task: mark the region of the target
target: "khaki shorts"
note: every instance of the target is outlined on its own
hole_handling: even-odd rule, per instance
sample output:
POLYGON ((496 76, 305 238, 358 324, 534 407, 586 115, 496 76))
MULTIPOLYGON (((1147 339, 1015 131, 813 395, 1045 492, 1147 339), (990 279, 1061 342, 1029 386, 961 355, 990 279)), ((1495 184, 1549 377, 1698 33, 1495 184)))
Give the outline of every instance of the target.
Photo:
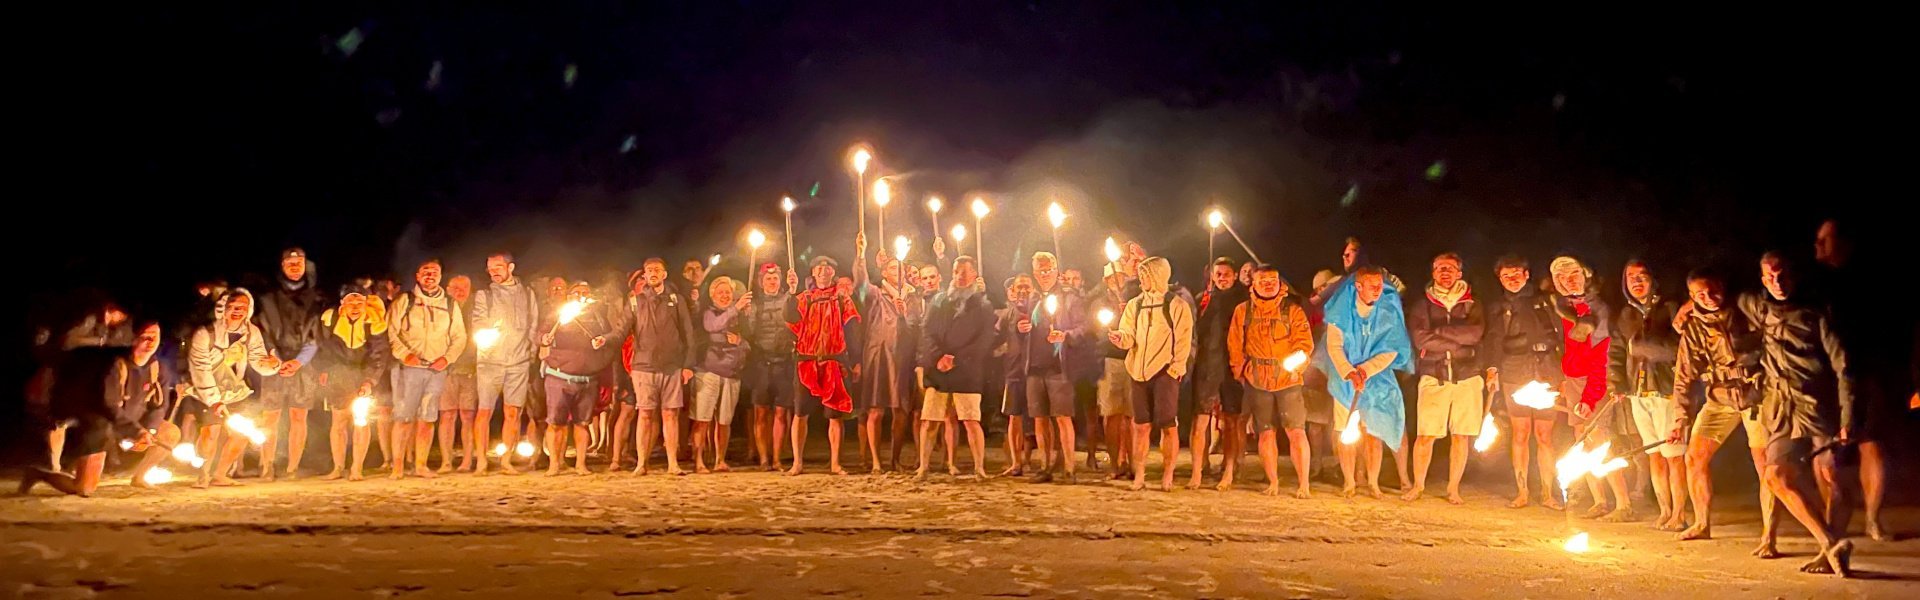
POLYGON ((1448 435, 1476 436, 1480 434, 1484 415, 1484 377, 1476 376, 1453 383, 1443 383, 1431 376, 1420 376, 1417 384, 1418 408, 1416 435, 1423 437, 1444 437, 1448 435))
POLYGON ((474 374, 453 374, 449 373, 438 408, 443 411, 475 411, 477 407, 477 382, 474 374))
POLYGON ((1126 370, 1123 359, 1107 358, 1103 360, 1103 373, 1098 383, 1097 396, 1097 405, 1100 417, 1125 416, 1130 417, 1132 413, 1131 406, 1131 397, 1132 381, 1126 370))
POLYGON ((1768 436, 1758 416, 1758 411, 1741 411, 1725 404, 1710 401, 1706 403, 1695 419, 1690 434, 1694 438, 1705 438, 1721 444, 1725 443, 1737 426, 1745 430, 1749 449, 1765 448, 1768 436))
POLYGON ((925 392, 921 414, 921 421, 944 422, 951 411, 959 421, 981 421, 981 412, 982 394, 974 393, 948 393, 929 388, 925 392))
MULTIPOLYGON (((1631 403, 1632 417, 1642 445, 1650 445, 1665 439, 1676 421, 1682 413, 1680 407, 1672 400, 1658 395, 1628 396, 1627 401, 1631 403)), ((1646 451, 1648 455, 1658 454, 1667 458, 1677 458, 1685 455, 1685 445, 1681 443, 1668 443, 1646 451)))

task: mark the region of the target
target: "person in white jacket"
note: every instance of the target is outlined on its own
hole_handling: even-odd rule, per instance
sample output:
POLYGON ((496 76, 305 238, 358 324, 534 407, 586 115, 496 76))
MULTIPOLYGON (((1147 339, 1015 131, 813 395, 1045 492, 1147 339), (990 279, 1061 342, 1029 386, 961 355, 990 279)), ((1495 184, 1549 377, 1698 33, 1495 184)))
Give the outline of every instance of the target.
POLYGON ((1168 292, 1171 270, 1167 259, 1152 256, 1138 264, 1141 293, 1126 304, 1118 325, 1108 335, 1110 343, 1128 351, 1124 361, 1132 385, 1131 398, 1134 423, 1133 445, 1131 449, 1134 477, 1130 490, 1144 490, 1146 449, 1153 430, 1160 430, 1163 465, 1162 490, 1171 492, 1174 485, 1174 468, 1178 454, 1177 413, 1180 382, 1186 375, 1193 348, 1194 312, 1186 300, 1168 292))
POLYGON ((224 426, 227 419, 241 409, 239 403, 253 397, 256 392, 246 384, 245 370, 250 367, 261 377, 276 376, 281 363, 265 349, 262 331, 252 323, 254 298, 246 289, 237 288, 223 295, 216 305, 216 321, 194 331, 189 343, 189 378, 195 394, 208 408, 209 418, 206 427, 212 429, 198 438, 215 440, 212 446, 218 453, 215 460, 207 461, 197 487, 238 485, 228 475, 245 448, 245 438, 239 435, 229 435, 224 426))
POLYGON ((426 465, 438 416, 438 398, 446 386, 448 367, 464 350, 468 335, 465 320, 458 305, 441 285, 442 266, 438 260, 427 260, 416 269, 416 288, 395 300, 389 316, 389 344, 395 358, 402 362, 393 400, 393 457, 391 479, 403 479, 408 438, 413 437, 416 475, 428 478, 436 476, 426 465))

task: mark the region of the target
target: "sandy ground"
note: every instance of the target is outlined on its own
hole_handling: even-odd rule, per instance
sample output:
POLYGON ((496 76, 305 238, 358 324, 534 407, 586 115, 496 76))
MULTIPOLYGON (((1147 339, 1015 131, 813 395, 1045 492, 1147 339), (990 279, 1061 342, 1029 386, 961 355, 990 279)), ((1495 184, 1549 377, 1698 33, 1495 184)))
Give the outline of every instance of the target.
MULTIPOLYGON (((611 596, 748 597, 790 596, 1357 597, 1481 598, 1492 592, 1527 597, 1920 597, 1920 540, 1880 543, 1856 537, 1858 580, 1802 575, 1795 569, 1814 548, 1796 525, 1780 543, 1790 558, 1770 562, 1751 558, 1758 515, 1734 508, 1717 521, 1716 540, 1683 543, 1642 523, 1602 525, 1539 508, 1506 510, 1504 488, 1470 488, 1467 506, 1454 507, 1435 497, 1410 504, 1395 500, 1345 499, 1323 484, 1311 500, 1263 497, 1250 479, 1233 491, 1128 492, 1116 483, 1084 479, 1080 485, 1039 485, 1004 478, 978 482, 939 475, 922 484, 901 476, 780 475, 740 472, 697 476, 446 476, 433 480, 325 482, 314 479, 201 491, 176 483, 150 493, 111 483, 92 499, 57 497, 43 488, 30 497, 0 497, 0 594, 35 597, 327 596, 611 596), (1559 547, 1574 531, 1590 531, 1595 551, 1574 556, 1559 547)), ((1895 514, 1896 531, 1920 530, 1920 512, 1906 508, 1895 514)))

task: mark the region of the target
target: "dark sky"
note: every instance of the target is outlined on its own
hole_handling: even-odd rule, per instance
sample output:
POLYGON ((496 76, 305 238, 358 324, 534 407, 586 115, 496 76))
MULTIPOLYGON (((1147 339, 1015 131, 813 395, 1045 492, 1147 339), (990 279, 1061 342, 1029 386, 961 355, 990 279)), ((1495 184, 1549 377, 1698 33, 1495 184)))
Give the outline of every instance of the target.
POLYGON ((1338 239, 1354 233, 1374 241, 1375 258, 1421 282, 1427 256, 1460 249, 1478 277, 1497 253, 1519 249, 1543 264, 1553 251, 1579 251, 1609 273, 1628 255, 1653 256, 1668 280, 1705 263, 1744 265, 1764 245, 1805 248, 1817 218, 1867 197, 1858 147, 1825 139, 1832 131, 1864 127, 1872 35, 1844 18, 1813 14, 1745 15, 1712 8, 1593 6, 1465 11, 1454 4, 1026 2, 803 3, 739 2, 446 3, 324 2, 143 3, 86 9, 44 20, 50 36, 26 53, 30 130, 47 133, 36 154, 53 232, 27 269, 37 291, 100 284, 136 306, 177 306, 196 278, 268 271, 280 247, 305 245, 330 284, 436 254, 475 274, 486 248, 520 251, 523 269, 588 276, 658 253, 680 258, 739 250, 734 238, 749 220, 778 228, 777 198, 822 184, 798 215, 799 243, 846 257, 853 214, 843 152, 855 141, 871 142, 901 185, 888 232, 929 231, 920 198, 990 192, 1000 208, 987 222, 989 275, 1006 276, 1015 255, 1047 239, 1039 207, 1057 197, 1074 213, 1062 240, 1068 264, 1093 267, 1100 238, 1118 231, 1191 266, 1203 259, 1202 206, 1222 203, 1257 251, 1297 282, 1337 263, 1338 239))

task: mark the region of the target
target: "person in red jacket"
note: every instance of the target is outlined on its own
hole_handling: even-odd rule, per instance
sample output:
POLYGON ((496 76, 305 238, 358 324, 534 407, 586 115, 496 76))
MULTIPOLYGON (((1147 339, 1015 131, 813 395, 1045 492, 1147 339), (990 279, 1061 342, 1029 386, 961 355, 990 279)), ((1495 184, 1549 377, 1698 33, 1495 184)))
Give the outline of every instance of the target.
MULTIPOLYGON (((1617 401, 1601 402, 1607 398, 1611 313, 1610 307, 1596 295, 1588 294, 1588 281, 1593 272, 1571 256, 1559 256, 1549 264, 1556 295, 1553 306, 1561 322, 1560 330, 1564 347, 1561 364, 1565 378, 1562 384, 1562 400, 1568 402, 1572 413, 1571 424, 1576 432, 1575 442, 1591 449, 1613 438, 1619 413, 1617 401)), ((1614 502, 1610 505, 1606 502, 1600 481, 1586 477, 1593 503, 1585 518, 1603 518, 1611 522, 1632 521, 1633 513, 1627 494, 1624 471, 1617 470, 1607 475, 1607 485, 1612 489, 1614 502)))
POLYGON ((846 386, 846 376, 852 362, 847 352, 846 325, 859 318, 849 290, 838 286, 835 275, 837 262, 825 255, 812 259, 810 288, 797 296, 798 321, 788 322, 796 337, 796 370, 800 384, 806 393, 793 395, 791 436, 794 462, 787 475, 800 475, 803 471, 808 416, 827 410, 831 473, 838 475, 847 474, 838 462, 843 434, 843 420, 852 416, 852 398, 846 386))

